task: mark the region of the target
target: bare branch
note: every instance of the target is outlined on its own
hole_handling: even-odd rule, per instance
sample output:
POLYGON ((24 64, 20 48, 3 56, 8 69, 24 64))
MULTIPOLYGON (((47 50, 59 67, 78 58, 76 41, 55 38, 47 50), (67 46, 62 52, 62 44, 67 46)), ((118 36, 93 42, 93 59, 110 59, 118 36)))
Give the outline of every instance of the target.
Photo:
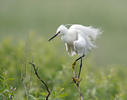
POLYGON ((78 92, 80 96, 80 100, 83 100, 83 96, 80 90, 79 84, 81 80, 79 80, 74 69, 75 69, 76 61, 72 64, 73 73, 74 77, 73 75, 73 82, 75 83, 76 87, 78 90, 78 92))
POLYGON ((48 100, 49 97, 51 93, 48 87, 48 86, 44 80, 42 80, 38 74, 38 68, 36 68, 35 64, 31 62, 30 63, 28 63, 32 65, 36 76, 37 76, 38 80, 40 80, 44 86, 45 86, 48 93, 47 97, 46 95, 46 100, 48 100))

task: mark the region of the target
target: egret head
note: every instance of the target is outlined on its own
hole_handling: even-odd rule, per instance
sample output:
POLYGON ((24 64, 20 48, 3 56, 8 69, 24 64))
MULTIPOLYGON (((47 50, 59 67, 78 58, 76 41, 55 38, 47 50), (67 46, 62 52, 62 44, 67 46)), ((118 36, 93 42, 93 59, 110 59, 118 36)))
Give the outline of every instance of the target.
POLYGON ((50 41, 54 38, 59 35, 63 35, 66 34, 67 30, 67 29, 64 25, 60 25, 57 30, 55 35, 48 40, 50 41))

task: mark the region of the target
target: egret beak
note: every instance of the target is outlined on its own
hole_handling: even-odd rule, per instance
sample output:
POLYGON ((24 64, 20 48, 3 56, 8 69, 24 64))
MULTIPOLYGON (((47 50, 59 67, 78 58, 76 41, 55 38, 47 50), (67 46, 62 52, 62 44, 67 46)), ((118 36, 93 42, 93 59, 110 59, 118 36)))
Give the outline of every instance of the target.
POLYGON ((57 33, 52 37, 47 41, 50 41, 56 37, 59 33, 60 32, 57 33))

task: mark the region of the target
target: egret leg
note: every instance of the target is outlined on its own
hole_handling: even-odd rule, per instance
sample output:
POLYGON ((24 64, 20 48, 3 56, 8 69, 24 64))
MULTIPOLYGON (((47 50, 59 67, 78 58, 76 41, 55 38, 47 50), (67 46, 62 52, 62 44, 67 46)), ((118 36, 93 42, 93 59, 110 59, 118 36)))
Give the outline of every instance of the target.
MULTIPOLYGON (((73 71, 76 64, 76 62, 86 56, 84 55, 76 59, 72 65, 72 66, 73 71)), ((81 63, 80 65, 82 65, 81 63)))
POLYGON ((78 76, 78 80, 80 77, 80 75, 82 67, 82 58, 81 58, 80 62, 81 60, 80 65, 78 76))
POLYGON ((73 69, 74 76, 73 80, 77 81, 76 82, 80 81, 77 79, 79 78, 82 66, 82 59, 85 55, 82 56, 76 59, 72 65, 72 69, 73 69), (80 68, 79 73, 77 78, 77 75, 75 75, 75 69, 74 71, 76 63, 79 59, 80 60, 81 58, 80 68))
POLYGON ((76 61, 80 60, 82 58, 86 56, 84 55, 76 59, 76 61))

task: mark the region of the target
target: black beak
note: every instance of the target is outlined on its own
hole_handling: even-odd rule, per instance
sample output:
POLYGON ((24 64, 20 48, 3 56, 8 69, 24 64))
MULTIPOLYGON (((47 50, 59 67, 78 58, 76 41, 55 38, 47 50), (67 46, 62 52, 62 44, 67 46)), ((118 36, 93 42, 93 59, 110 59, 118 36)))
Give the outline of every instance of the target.
POLYGON ((50 41, 56 37, 59 33, 60 32, 57 33, 52 37, 47 41, 50 41))

